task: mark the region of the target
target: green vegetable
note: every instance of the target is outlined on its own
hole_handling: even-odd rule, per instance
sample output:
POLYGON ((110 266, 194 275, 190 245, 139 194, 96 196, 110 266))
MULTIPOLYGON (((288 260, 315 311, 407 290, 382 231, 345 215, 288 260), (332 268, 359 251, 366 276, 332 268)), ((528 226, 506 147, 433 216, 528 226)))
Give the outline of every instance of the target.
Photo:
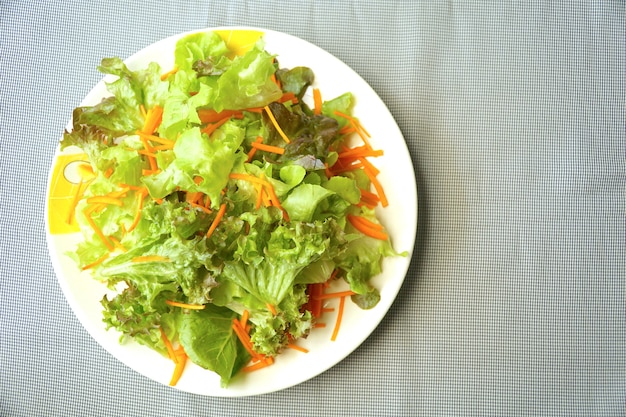
POLYGON ((225 387, 255 355, 276 356, 291 342, 307 336, 317 320, 309 306, 309 286, 326 282, 332 276, 344 280, 353 292, 352 300, 362 308, 374 308, 380 298, 378 290, 369 280, 381 272, 383 258, 397 255, 389 241, 374 238, 352 226, 347 217, 358 216, 378 225, 374 210, 361 203, 363 190, 370 190, 370 177, 360 169, 341 169, 342 174, 333 174, 334 165, 354 163, 341 154, 347 148, 347 136, 340 131, 348 124, 339 114, 350 114, 353 100, 350 92, 326 101, 317 115, 301 99, 315 80, 311 68, 283 69, 260 41, 245 54, 233 57, 221 37, 213 32, 193 34, 178 41, 175 51, 176 71, 161 79, 162 70, 155 62, 138 71, 130 71, 119 58, 104 59, 99 69, 113 78, 107 85, 111 95, 95 105, 75 109, 72 129, 65 132, 61 147, 78 146, 87 154, 95 175, 75 208, 84 239, 72 255, 80 267, 92 271, 94 277, 118 291, 116 296, 102 298, 104 323, 122 333, 122 339, 131 338, 166 355, 169 343, 181 345, 190 361, 218 373, 225 387), (241 341, 232 324, 246 312, 249 341, 241 341), (252 149, 258 137, 280 153, 252 149), (287 144, 267 115, 269 109, 290 140, 287 144), (211 114, 211 121, 201 118, 201 114, 211 114))

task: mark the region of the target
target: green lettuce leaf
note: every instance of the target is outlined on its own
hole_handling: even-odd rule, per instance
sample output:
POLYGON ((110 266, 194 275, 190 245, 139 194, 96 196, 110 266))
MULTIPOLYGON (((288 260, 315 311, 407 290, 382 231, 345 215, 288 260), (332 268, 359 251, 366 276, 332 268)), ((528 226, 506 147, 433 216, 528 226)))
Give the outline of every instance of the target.
POLYGON ((220 375, 222 386, 227 386, 231 378, 249 361, 250 356, 238 341, 237 337, 232 328, 232 321, 238 316, 233 311, 210 304, 202 310, 191 311, 181 315, 179 330, 179 340, 189 358, 195 363, 220 375))

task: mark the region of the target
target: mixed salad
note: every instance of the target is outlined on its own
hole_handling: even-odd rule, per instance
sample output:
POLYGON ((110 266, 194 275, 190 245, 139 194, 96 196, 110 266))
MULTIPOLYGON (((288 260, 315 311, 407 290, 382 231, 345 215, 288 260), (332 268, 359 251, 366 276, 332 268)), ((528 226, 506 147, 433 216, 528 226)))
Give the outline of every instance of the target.
POLYGON ((350 92, 324 101, 314 83, 314 72, 308 67, 282 68, 277 58, 266 50, 262 38, 245 53, 236 56, 216 32, 203 32, 185 36, 175 44, 175 68, 162 68, 154 62, 139 71, 130 70, 120 58, 103 59, 98 70, 111 76, 107 86, 110 95, 94 106, 85 106, 74 109, 72 127, 65 132, 60 148, 79 147, 87 156, 90 163, 72 208, 84 238, 72 256, 81 268, 115 292, 102 299, 104 323, 122 334, 170 357, 176 363, 171 385, 177 381, 188 360, 219 374, 223 387, 238 373, 268 366, 283 349, 294 347, 313 330, 323 311, 324 290, 331 280, 344 280, 348 289, 338 294, 366 310, 375 307, 381 296, 369 280, 381 272, 383 257, 400 255, 393 249, 388 235, 374 213, 377 205, 388 205, 376 171, 369 159, 383 154, 370 145, 367 132, 351 112, 354 99, 350 92))

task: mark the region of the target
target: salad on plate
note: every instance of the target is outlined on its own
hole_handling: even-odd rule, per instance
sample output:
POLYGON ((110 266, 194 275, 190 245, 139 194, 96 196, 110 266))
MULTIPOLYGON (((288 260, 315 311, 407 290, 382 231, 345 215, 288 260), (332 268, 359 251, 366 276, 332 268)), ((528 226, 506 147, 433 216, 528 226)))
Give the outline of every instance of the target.
POLYGON ((211 31, 186 35, 175 44, 174 68, 162 68, 155 62, 140 70, 130 70, 120 58, 103 59, 98 69, 105 74, 109 95, 93 106, 78 106, 61 142, 61 149, 79 148, 89 162, 78 165, 81 178, 67 215, 78 224, 83 237, 76 250, 69 253, 79 267, 112 291, 101 299, 104 325, 171 358, 175 365, 170 385, 176 385, 188 360, 219 375, 223 387, 237 374, 268 367, 284 349, 306 350, 298 343, 322 324, 320 319, 327 310, 325 299, 340 299, 332 338, 337 335, 346 298, 362 309, 374 309, 381 297, 371 278, 381 273, 383 258, 407 255, 394 250, 387 232, 376 216, 376 207, 389 204, 372 160, 384 153, 370 144, 368 131, 352 113, 355 97, 349 92, 327 99, 315 85, 315 73, 308 67, 282 68, 277 57, 266 51, 262 37, 245 51, 231 49, 219 34, 211 31), (345 290, 329 291, 332 282, 343 282, 345 290))

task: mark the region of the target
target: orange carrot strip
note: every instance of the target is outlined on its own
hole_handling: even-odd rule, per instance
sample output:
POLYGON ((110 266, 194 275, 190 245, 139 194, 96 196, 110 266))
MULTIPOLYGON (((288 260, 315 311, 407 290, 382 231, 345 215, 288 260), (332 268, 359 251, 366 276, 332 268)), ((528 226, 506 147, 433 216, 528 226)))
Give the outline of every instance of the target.
POLYGON ((269 107, 270 106, 265 106, 264 108, 273 125, 276 129, 279 134, 283 139, 286 143, 290 143, 290 140, 279 125, 276 120, 272 112, 269 107))
POLYGON ((343 113, 335 110, 334 114, 341 117, 345 118, 359 135, 363 141, 365 145, 371 148, 371 144, 369 143, 368 138, 370 135, 361 124, 358 119, 352 116, 343 113))
POLYGON ((342 296, 339 301, 337 316, 334 328, 331 337, 331 341, 335 341, 337 337, 341 324, 344 310, 345 302, 345 296, 342 296))
POLYGON ((350 215, 346 216, 356 222, 358 222, 364 225, 364 226, 374 230, 383 230, 384 228, 381 224, 372 222, 372 221, 362 216, 354 215, 350 215))
POLYGON ((265 180, 259 178, 249 174, 241 173, 230 173, 228 177, 232 179, 245 180, 251 182, 260 184, 264 186, 269 185, 269 183, 265 180))
POLYGON ((217 227, 217 226, 221 220, 225 213, 226 209, 226 204, 222 203, 214 219, 207 232, 207 238, 209 238, 217 227))
POLYGON ((127 252, 127 249, 121 244, 119 240, 112 236, 109 236, 109 238, 113 244, 115 248, 116 248, 122 251, 123 252, 127 252))
POLYGON ((322 108, 322 100, 320 90, 317 88, 313 88, 312 92, 313 92, 314 107, 313 112, 316 116, 317 115, 321 114, 322 108))
POLYGON ((373 228, 363 222, 358 220, 357 216, 348 216, 348 221, 359 231, 365 235, 374 238, 381 240, 387 240, 388 236, 385 232, 376 228, 373 228))
MULTIPOLYGON (((257 151, 257 147, 256 149, 253 145, 247 155, 247 162, 250 162, 253 158, 257 151)), ((255 143, 261 143, 263 140, 264 139, 260 136, 258 136, 255 141, 255 143)))
POLYGON ((240 326, 245 329, 247 322, 249 318, 249 312, 247 309, 243 311, 240 320, 240 326))
POLYGON ((212 213, 212 211, 210 209, 203 205, 197 203, 191 202, 190 201, 190 205, 195 208, 197 208, 208 214, 212 213))
POLYGON ((156 105, 147 111, 143 126, 141 130, 144 133, 150 134, 154 133, 160 124, 162 120, 163 108, 158 105, 156 105))
POLYGON ((147 113, 144 105, 142 104, 140 104, 140 112, 143 118, 145 119, 147 117, 147 113))
POLYGON ((214 123, 221 120, 225 118, 229 118, 234 115, 243 113, 238 110, 225 110, 218 112, 212 109, 200 109, 197 111, 199 119, 203 123, 214 123))
POLYGON ((308 353, 309 351, 309 350, 305 348, 292 343, 288 343, 290 344, 287 344, 287 347, 304 353, 308 353))
POLYGON ((380 172, 381 171, 377 168, 368 160, 364 157, 363 156, 359 157, 360 164, 362 164, 364 168, 366 168, 375 176, 377 176, 380 172))
POLYGON ((273 364, 275 360, 271 357, 267 357, 267 358, 260 360, 257 362, 251 365, 246 366, 241 370, 244 372, 250 372, 258 370, 264 368, 273 364))
POLYGON ((176 363, 177 362, 177 358, 173 347, 170 341, 167 337, 164 330, 160 327, 159 330, 160 330, 161 336, 167 350, 169 358, 175 362, 176 363))
POLYGON ((164 73, 160 76, 161 81, 165 81, 169 76, 174 74, 178 72, 178 67, 175 66, 175 67, 171 69, 171 70, 164 73))
POLYGON ((143 169, 142 171, 142 175, 145 176, 153 175, 157 174, 162 171, 161 170, 157 168, 158 169, 149 169, 151 170, 143 169))
POLYGON ((164 256, 154 255, 147 255, 143 256, 138 256, 134 257, 131 261, 135 263, 157 262, 171 262, 170 258, 164 256))
POLYGON ((277 311, 274 305, 270 304, 271 303, 266 303, 266 306, 269 312, 274 316, 278 315, 277 314, 277 311))
POLYGON ((96 234, 102 241, 105 245, 109 251, 113 251, 114 249, 113 245, 107 238, 102 231, 97 225, 91 216, 91 212, 98 206, 92 206, 83 210, 83 213, 89 224, 96 234))
POLYGON ((369 205, 376 206, 380 201, 379 197, 376 194, 366 190, 360 190, 361 194, 361 201, 369 205))
POLYGON ((320 300, 332 298, 343 297, 349 296, 357 294, 356 293, 350 290, 345 290, 347 291, 342 291, 330 293, 326 293, 318 295, 316 299, 320 300))
POLYGON ((321 323, 316 323, 312 326, 315 328, 324 328, 326 327, 326 323, 325 323, 319 322, 321 323))
POLYGON ((355 163, 342 167, 335 168, 331 169, 332 173, 336 175, 342 173, 356 170, 362 168, 364 168, 364 165, 360 162, 356 163, 355 163))
POLYGON ((165 303, 171 306, 192 310, 203 310, 205 307, 205 305, 191 304, 173 301, 171 300, 166 300, 165 303))
POLYGON ((253 142, 251 145, 252 147, 257 149, 260 150, 283 155, 286 149, 276 146, 269 145, 257 142, 253 142))
POLYGON ((181 344, 175 353, 177 359, 174 371, 169 384, 171 386, 175 386, 181 377, 187 362, 187 356, 181 344))
POLYGON ((106 260, 110 255, 110 252, 107 252, 101 257, 95 261, 89 264, 82 267, 82 270, 85 270, 90 269, 100 264, 106 260))
POLYGON ((285 92, 278 101, 278 102, 283 103, 290 101, 295 104, 296 103, 298 102, 298 98, 296 96, 293 92, 285 92))
POLYGON ((376 177, 375 173, 370 170, 366 165, 364 171, 370 180, 379 197, 382 206, 384 207, 388 206, 388 201, 382 186, 376 177))
POLYGON ((355 147, 348 150, 344 151, 338 153, 338 157, 343 159, 351 157, 356 157, 356 158, 365 156, 370 157, 382 156, 385 153, 381 150, 377 150, 368 148, 367 146, 363 145, 364 146, 355 147))
POLYGON ((163 145, 174 146, 175 142, 176 141, 174 141, 151 134, 147 134, 147 133, 140 131, 135 132, 142 138, 159 143, 163 145))
POLYGON ((249 336, 244 327, 241 326, 239 320, 233 318, 232 328, 238 338, 244 347, 253 358, 258 358, 259 354, 254 351, 252 343, 249 336))
POLYGON ((143 207, 143 203, 144 199, 147 194, 147 190, 144 188, 140 190, 139 190, 136 195, 136 201, 137 199, 135 215, 133 222, 127 231, 129 232, 133 230, 138 224, 140 220, 141 216, 141 212, 143 207))
POLYGON ((210 136, 214 131, 222 125, 229 121, 230 120, 229 116, 224 118, 214 123, 208 125, 204 128, 200 131, 210 136))

